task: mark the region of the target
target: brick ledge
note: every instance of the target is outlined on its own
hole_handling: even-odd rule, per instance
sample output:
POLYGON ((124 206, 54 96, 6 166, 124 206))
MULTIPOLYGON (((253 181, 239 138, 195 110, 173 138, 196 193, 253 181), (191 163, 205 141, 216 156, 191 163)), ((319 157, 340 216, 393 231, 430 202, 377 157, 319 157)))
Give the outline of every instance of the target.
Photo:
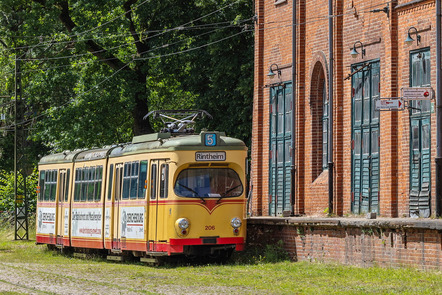
POLYGON ((379 218, 375 219, 357 218, 338 218, 316 217, 249 217, 246 223, 253 225, 257 225, 261 224, 266 225, 281 225, 304 226, 340 227, 351 227, 362 228, 367 227, 384 228, 403 229, 408 228, 423 229, 438 230, 442 231, 442 219, 423 219, 401 218, 379 218))

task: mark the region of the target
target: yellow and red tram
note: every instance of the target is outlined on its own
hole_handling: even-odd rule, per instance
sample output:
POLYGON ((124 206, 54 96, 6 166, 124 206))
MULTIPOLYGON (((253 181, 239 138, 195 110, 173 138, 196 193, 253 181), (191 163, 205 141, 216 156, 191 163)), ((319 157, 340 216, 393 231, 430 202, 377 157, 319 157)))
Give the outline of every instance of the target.
POLYGON ((39 163, 39 176, 36 237, 37 243, 62 248, 78 250, 93 249, 105 250, 111 255, 132 255, 145 258, 179 254, 195 256, 227 257, 234 251, 240 251, 244 248, 246 233, 245 207, 246 203, 246 166, 247 148, 241 140, 225 137, 224 133, 203 131, 199 134, 156 133, 134 137, 132 143, 111 146, 98 149, 79 150, 44 156, 39 163))

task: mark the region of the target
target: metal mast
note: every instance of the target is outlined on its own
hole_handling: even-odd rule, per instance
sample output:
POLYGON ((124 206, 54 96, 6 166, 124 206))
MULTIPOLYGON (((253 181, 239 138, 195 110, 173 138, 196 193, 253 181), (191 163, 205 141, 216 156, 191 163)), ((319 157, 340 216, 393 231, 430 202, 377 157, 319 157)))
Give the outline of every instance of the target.
POLYGON ((26 188, 26 177, 25 144, 26 136, 23 122, 25 109, 24 108, 25 104, 22 98, 22 92, 20 64, 20 60, 15 57, 15 96, 14 119, 14 173, 15 177, 14 184, 15 206, 14 214, 15 232, 15 240, 29 240, 28 229, 28 200, 26 188))

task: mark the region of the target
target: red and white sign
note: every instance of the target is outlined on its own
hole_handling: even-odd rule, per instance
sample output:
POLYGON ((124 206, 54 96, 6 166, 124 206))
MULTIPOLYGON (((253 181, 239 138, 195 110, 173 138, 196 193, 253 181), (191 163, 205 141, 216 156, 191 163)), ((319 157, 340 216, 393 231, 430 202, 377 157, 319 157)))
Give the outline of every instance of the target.
POLYGON ((376 110, 402 110, 405 108, 404 101, 401 99, 378 99, 380 100, 376 100, 376 110))
POLYGON ((401 89, 402 93, 402 98, 405 100, 429 100, 433 99, 433 95, 434 91, 431 87, 405 87, 401 89))

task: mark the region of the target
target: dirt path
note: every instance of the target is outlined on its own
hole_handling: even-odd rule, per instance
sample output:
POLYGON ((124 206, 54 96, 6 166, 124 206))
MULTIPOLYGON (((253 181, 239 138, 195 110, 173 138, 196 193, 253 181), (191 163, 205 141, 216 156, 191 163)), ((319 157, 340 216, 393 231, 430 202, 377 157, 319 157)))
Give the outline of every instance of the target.
POLYGON ((99 264, 89 264, 45 265, 34 264, 12 263, 0 262, 0 292, 15 292, 23 294, 104 294, 108 295, 119 294, 218 294, 256 294, 255 292, 241 288, 225 287, 201 287, 203 286, 194 287, 184 286, 180 284, 174 285, 161 283, 164 277, 152 275, 147 278, 140 274, 140 276, 123 277, 117 273, 103 272, 99 264))

